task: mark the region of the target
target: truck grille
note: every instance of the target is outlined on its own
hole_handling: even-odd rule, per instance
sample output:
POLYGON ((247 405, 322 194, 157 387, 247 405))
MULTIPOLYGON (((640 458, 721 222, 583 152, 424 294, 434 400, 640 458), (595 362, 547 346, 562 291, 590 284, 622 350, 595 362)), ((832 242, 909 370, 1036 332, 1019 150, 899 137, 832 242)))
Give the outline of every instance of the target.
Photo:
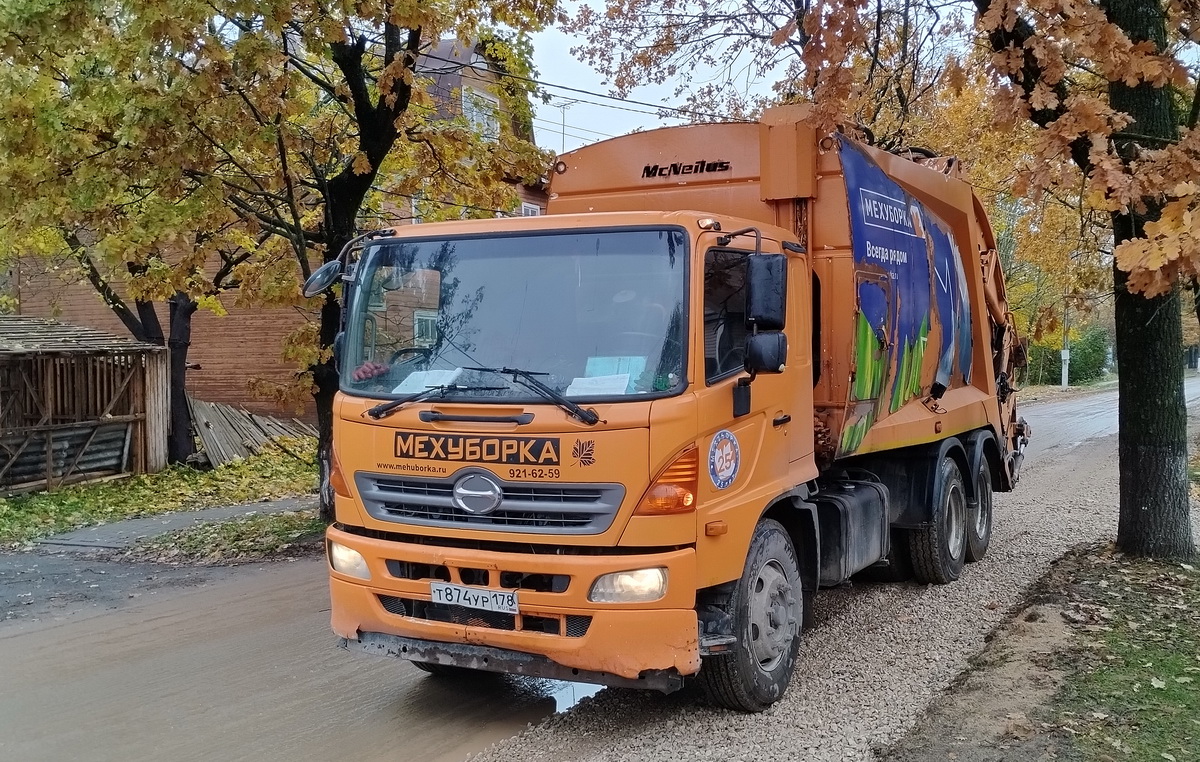
POLYGON ((514 615, 385 595, 378 595, 381 606, 391 614, 429 621, 452 623, 464 626, 511 631, 535 632, 576 638, 583 637, 588 632, 592 617, 583 615, 528 614, 514 615))
POLYGON ((487 474, 503 490, 499 506, 486 514, 469 513, 458 508, 453 501, 454 482, 472 473, 487 473, 477 469, 464 469, 450 478, 438 479, 409 479, 359 472, 354 477, 367 512, 377 519, 405 524, 446 527, 467 527, 500 531, 557 534, 597 534, 609 529, 624 496, 624 486, 617 484, 557 484, 508 482, 487 474))

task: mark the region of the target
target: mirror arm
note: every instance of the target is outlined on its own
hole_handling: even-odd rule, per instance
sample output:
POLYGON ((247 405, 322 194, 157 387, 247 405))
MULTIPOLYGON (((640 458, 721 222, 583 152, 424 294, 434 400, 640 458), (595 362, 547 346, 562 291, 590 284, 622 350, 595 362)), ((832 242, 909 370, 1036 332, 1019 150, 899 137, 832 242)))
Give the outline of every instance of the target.
POLYGON ((354 248, 361 248, 360 245, 363 241, 393 234, 391 229, 376 229, 358 235, 348 241, 335 259, 342 262, 343 266, 348 269, 350 264, 349 259, 349 255, 354 248))
POLYGON ((717 238, 717 243, 721 246, 728 246, 735 237, 749 233, 754 233, 756 242, 755 249, 755 254, 760 254, 762 250, 762 235, 759 229, 753 226, 729 232, 717 238))

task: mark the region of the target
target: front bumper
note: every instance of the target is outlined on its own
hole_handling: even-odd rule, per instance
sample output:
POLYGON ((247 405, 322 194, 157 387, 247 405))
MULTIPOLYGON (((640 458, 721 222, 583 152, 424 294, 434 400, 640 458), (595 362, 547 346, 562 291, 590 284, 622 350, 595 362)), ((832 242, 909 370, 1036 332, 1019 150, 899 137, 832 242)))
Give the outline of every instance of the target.
POLYGON ((374 655, 395 657, 415 661, 468 668, 477 670, 590 683, 671 693, 683 687, 683 677, 675 669, 643 671, 637 680, 603 672, 595 672, 562 666, 543 656, 487 646, 430 641, 372 632, 360 632, 357 640, 342 638, 340 645, 348 650, 357 650, 374 655))
POLYGON ((479 668, 485 656, 493 666, 485 669, 608 684, 672 690, 677 676, 697 673, 700 663, 695 597, 696 573, 693 548, 646 554, 612 555, 560 555, 470 550, 369 538, 330 527, 327 538, 362 553, 372 574, 370 582, 331 572, 332 628, 353 647, 414 660, 479 668), (499 589, 502 573, 569 577, 565 591, 518 589, 519 615, 515 617, 463 610, 448 621, 423 614, 422 608, 430 599, 430 573, 457 584, 472 584, 499 589), (597 604, 586 601, 592 582, 602 574, 658 566, 668 568, 667 596, 651 604, 597 604))

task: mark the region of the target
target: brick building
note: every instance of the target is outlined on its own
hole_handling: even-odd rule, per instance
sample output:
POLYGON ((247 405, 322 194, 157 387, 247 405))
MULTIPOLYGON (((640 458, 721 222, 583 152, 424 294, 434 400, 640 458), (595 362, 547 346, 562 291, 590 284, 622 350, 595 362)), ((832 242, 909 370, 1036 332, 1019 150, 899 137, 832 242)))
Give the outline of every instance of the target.
MULTIPOLYGON (((234 305, 235 295, 227 292, 221 299, 228 314, 221 317, 203 309, 194 314, 187 385, 190 393, 201 399, 242 406, 253 412, 313 417, 312 402, 305 396, 302 409, 282 405, 251 393, 251 381, 286 382, 302 369, 295 363, 284 360, 280 352, 285 338, 314 317, 296 308, 245 308, 234 305)), ((7 275, 9 295, 17 297, 19 314, 49 317, 119 335, 128 335, 126 328, 87 281, 75 276, 74 268, 47 267, 41 262, 17 262, 9 273, 0 273, 0 284, 7 275), (71 281, 60 276, 71 271, 71 281)), ((495 85, 498 79, 489 62, 475 49, 444 40, 423 57, 420 70, 435 81, 432 90, 443 116, 464 115, 486 133, 498 130, 503 113, 495 85)), ((547 196, 543 187, 512 183, 520 199, 519 215, 544 214, 547 196)), ((396 207, 394 225, 420 221, 410 208, 396 207)), ((409 310, 407 332, 419 337, 421 309, 409 310)), ((109 281, 122 297, 121 276, 109 281)), ((166 308, 159 304, 159 318, 166 330, 166 308)))

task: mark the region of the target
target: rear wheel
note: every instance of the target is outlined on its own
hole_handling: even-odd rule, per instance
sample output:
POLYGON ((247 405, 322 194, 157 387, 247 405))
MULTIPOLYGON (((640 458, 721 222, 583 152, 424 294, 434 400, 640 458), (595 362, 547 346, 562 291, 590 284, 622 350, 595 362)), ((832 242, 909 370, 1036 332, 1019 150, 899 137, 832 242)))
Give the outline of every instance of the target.
POLYGON ((908 535, 915 579, 925 583, 944 584, 958 580, 966 558, 968 502, 960 470, 953 458, 945 457, 941 461, 935 486, 932 525, 911 530, 908 535))
POLYGON ((766 518, 756 526, 742 576, 735 585, 728 607, 734 616, 737 642, 730 653, 707 658, 700 672, 699 681, 708 699, 713 703, 731 709, 749 712, 762 711, 781 698, 789 683, 794 669, 804 611, 805 596, 802 591, 798 560, 791 538, 780 523, 766 518))
POLYGON ((988 549, 992 532, 993 512, 993 494, 991 470, 986 456, 982 456, 975 478, 975 499, 970 501, 967 520, 967 537, 966 560, 972 562, 982 560, 988 549))

